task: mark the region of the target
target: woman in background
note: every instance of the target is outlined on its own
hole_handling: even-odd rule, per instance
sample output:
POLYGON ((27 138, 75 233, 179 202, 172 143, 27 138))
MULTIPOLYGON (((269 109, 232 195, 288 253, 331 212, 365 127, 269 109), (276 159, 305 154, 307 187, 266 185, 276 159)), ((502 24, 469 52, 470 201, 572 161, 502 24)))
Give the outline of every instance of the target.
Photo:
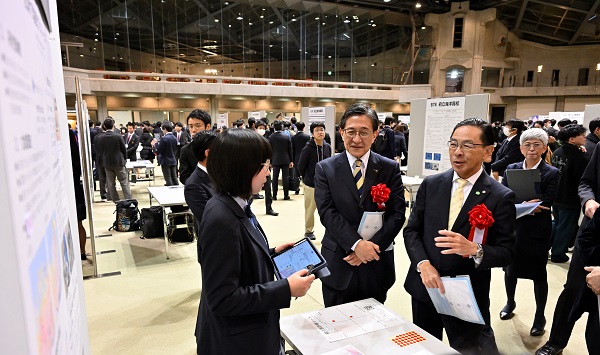
POLYGON ((286 279, 274 280, 274 268, 270 256, 292 246, 292 242, 273 248, 269 248, 267 239, 250 208, 251 196, 260 191, 270 173, 269 168, 272 151, 268 141, 252 130, 230 129, 216 137, 212 143, 207 167, 208 173, 214 185, 215 193, 206 206, 198 236, 198 252, 202 275, 202 291, 196 330, 197 354, 256 354, 275 355, 283 353, 279 325, 280 309, 290 307, 291 297, 305 296, 314 279, 314 275, 306 276, 307 270, 298 271, 286 279))
MULTIPOLYGON (((546 163, 542 157, 547 150, 548 136, 544 130, 539 128, 532 128, 522 133, 520 137, 520 151, 525 157, 524 161, 509 165, 506 169, 538 169, 541 179, 541 205, 536 208, 531 215, 527 215, 517 219, 516 237, 513 262, 505 270, 505 284, 507 296, 507 303, 500 313, 500 319, 505 320, 511 318, 516 305, 514 300, 517 281, 520 278, 533 280, 536 309, 533 325, 530 331, 531 336, 543 336, 546 322, 544 312, 548 294, 547 274, 546 269, 552 229, 552 221, 550 209, 557 195, 560 176, 558 169, 546 163)), ((510 188, 505 173, 502 183, 510 188)), ((540 202, 539 198, 528 202, 540 202)), ((525 201, 515 201, 521 203, 525 201)))

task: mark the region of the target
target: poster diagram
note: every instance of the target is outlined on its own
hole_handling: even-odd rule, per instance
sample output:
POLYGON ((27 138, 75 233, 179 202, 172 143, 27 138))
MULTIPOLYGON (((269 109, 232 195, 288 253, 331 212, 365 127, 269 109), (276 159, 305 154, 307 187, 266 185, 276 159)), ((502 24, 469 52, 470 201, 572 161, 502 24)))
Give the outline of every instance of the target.
POLYGON ((451 165, 449 160, 447 143, 451 133, 455 125, 464 119, 465 101, 464 97, 453 98, 433 99, 427 100, 425 133, 424 148, 424 164, 422 168, 422 176, 433 175, 450 169, 451 165))
POLYGON ((368 299, 326 308, 319 311, 306 313, 302 316, 316 328, 329 342, 333 342, 361 335, 405 323, 403 320, 388 310, 380 303, 372 299, 368 299))

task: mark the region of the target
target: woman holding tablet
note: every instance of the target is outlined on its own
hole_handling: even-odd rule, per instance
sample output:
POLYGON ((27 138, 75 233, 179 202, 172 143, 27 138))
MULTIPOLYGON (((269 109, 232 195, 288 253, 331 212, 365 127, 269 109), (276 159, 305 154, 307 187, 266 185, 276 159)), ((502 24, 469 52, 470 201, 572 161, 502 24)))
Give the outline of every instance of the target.
POLYGON ((284 279, 274 280, 274 268, 270 256, 292 246, 293 242, 269 249, 267 238, 250 209, 251 196, 260 191, 270 173, 269 168, 272 151, 269 142, 252 130, 231 129, 216 137, 211 146, 211 155, 207 165, 208 174, 213 181, 216 194, 207 203, 198 234, 198 253, 202 271, 202 292, 195 334, 198 354, 278 354, 283 353, 279 327, 279 309, 290 307, 291 297, 305 296, 314 279, 315 275, 305 276, 308 270, 302 270, 284 279))

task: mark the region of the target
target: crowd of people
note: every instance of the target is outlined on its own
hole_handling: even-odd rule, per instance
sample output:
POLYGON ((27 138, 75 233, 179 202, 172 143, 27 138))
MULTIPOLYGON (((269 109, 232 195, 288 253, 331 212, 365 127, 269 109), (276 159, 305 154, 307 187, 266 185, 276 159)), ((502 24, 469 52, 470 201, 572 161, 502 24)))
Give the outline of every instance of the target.
MULTIPOLYGON (((400 165, 405 165, 408 157, 408 127, 389 116, 381 123, 371 106, 356 103, 347 109, 335 129, 336 139, 333 147, 323 122, 306 123, 279 117, 271 123, 266 119, 233 122, 232 128, 211 126, 211 115, 197 108, 190 113, 185 126, 181 123, 129 123, 122 136, 109 116, 98 129, 91 124, 93 149, 103 200, 119 201, 114 179, 118 179, 125 198, 131 198, 125 161, 140 158, 152 161, 156 155, 167 185, 185 184, 184 197, 195 217, 203 285, 196 330, 198 354, 243 353, 249 346, 263 354, 281 354, 282 344, 279 334, 279 310, 290 306, 291 297, 304 296, 315 278, 304 269, 286 279, 276 280, 270 256, 293 245, 289 243, 272 248, 251 208, 252 200, 265 198, 266 215, 277 216, 272 202, 277 199, 281 174, 284 200, 301 191, 295 181, 300 177, 304 186, 305 238, 314 239, 314 215, 317 211, 325 229, 321 251, 332 275, 322 279, 323 301, 327 307, 372 297, 383 303, 395 281, 394 242, 406 222, 404 192, 400 165), (364 240, 358 230, 364 212, 382 212, 383 226, 371 239, 364 240), (385 200, 374 197, 381 189, 385 200)), ((456 124, 448 140, 448 151, 452 169, 423 179, 403 234, 410 265, 403 286, 411 296, 413 322, 440 340, 445 330, 451 347, 464 354, 492 354, 499 353, 491 323, 490 298, 491 267, 503 267, 507 304, 498 312, 501 320, 511 319, 516 308, 515 294, 518 278, 534 281, 535 314, 529 335, 538 336, 545 334, 546 319, 544 315, 548 296, 547 263, 570 263, 566 283, 555 307, 550 340, 535 353, 541 355, 560 354, 567 344, 575 323, 585 311, 589 314, 585 337, 590 354, 600 350, 598 304, 594 294, 600 294, 600 266, 600 253, 599 208, 600 182, 600 117, 589 122, 589 135, 584 127, 572 121, 525 122, 517 119, 491 124, 473 117, 456 124), (480 325, 437 313, 426 289, 435 288, 444 293, 443 276, 469 275, 476 300, 485 323, 480 325), (512 191, 507 170, 539 170, 538 198, 522 200, 512 191), (490 216, 483 239, 474 236, 471 212, 490 216), (530 214, 516 219, 515 203, 540 203, 530 214), (573 246, 571 259, 567 254, 573 246)))

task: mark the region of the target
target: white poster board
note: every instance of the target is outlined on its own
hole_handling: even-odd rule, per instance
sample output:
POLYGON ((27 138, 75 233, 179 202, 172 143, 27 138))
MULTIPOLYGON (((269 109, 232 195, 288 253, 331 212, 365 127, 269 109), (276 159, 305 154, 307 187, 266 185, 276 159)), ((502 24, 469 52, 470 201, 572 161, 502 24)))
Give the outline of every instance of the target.
POLYGON ((597 105, 585 105, 584 117, 583 122, 577 121, 580 123, 587 129, 589 134, 589 122, 594 119, 600 117, 600 105, 595 104, 597 105))
POLYGON ((456 97, 454 98, 449 98, 431 99, 427 100, 425 133, 424 148, 424 159, 422 169, 422 175, 425 176, 431 175, 448 170, 451 166, 448 154, 448 150, 447 141, 455 125, 465 119, 465 97, 456 97))
POLYGON ((393 113, 391 112, 379 112, 377 113, 379 121, 383 123, 384 122, 386 117, 393 117, 393 113))
POLYGON ((310 124, 314 122, 321 122, 325 123, 326 131, 330 138, 332 147, 335 147, 335 106, 325 106, 321 107, 302 107, 301 112, 302 117, 308 117, 307 127, 310 127, 310 124))
MULTIPOLYGON (((228 127, 228 113, 218 114, 217 125, 219 129, 223 127, 228 127)), ((258 122, 258 119, 257 120, 258 122)))
POLYGON ((259 111, 252 111, 248 112, 248 118, 252 118, 251 117, 257 120, 257 121, 263 118, 264 117, 266 117, 266 112, 263 110, 259 111))
POLYGON ((582 124, 584 119, 584 112, 549 112, 549 118, 554 119, 558 122, 563 119, 575 120, 579 123, 577 124, 582 124))
MULTIPOLYGON (((489 94, 478 94, 455 98, 433 99, 416 99, 411 101, 409 153, 407 175, 412 176, 430 175, 447 170, 450 166, 442 165, 442 159, 448 159, 448 149, 447 144, 455 124, 466 118, 479 118, 489 122, 489 94), (426 162, 438 163, 437 170, 429 169, 425 171, 426 152, 431 153, 431 159, 426 162), (431 107, 431 103, 436 103, 435 107, 431 107), (442 155, 440 157, 433 155, 437 153, 442 155), (462 116, 456 111, 462 111, 462 116), (438 132, 429 132, 432 129, 438 132), (443 126, 443 131, 439 129, 443 126), (439 157, 439 161, 434 159, 439 157)), ((437 166, 428 165, 431 169, 437 166)))
POLYGON ((56 0, 45 1, 49 14, 46 18, 34 0, 25 0, 20 2, 0 2, 0 70, 4 78, 0 81, 0 191, 3 201, 0 205, 0 223, 3 229, 2 247, 0 251, 0 315, 0 336, 1 352, 7 354, 90 354, 79 249, 69 138, 68 134, 56 0), (26 129, 14 130, 15 120, 26 129))

